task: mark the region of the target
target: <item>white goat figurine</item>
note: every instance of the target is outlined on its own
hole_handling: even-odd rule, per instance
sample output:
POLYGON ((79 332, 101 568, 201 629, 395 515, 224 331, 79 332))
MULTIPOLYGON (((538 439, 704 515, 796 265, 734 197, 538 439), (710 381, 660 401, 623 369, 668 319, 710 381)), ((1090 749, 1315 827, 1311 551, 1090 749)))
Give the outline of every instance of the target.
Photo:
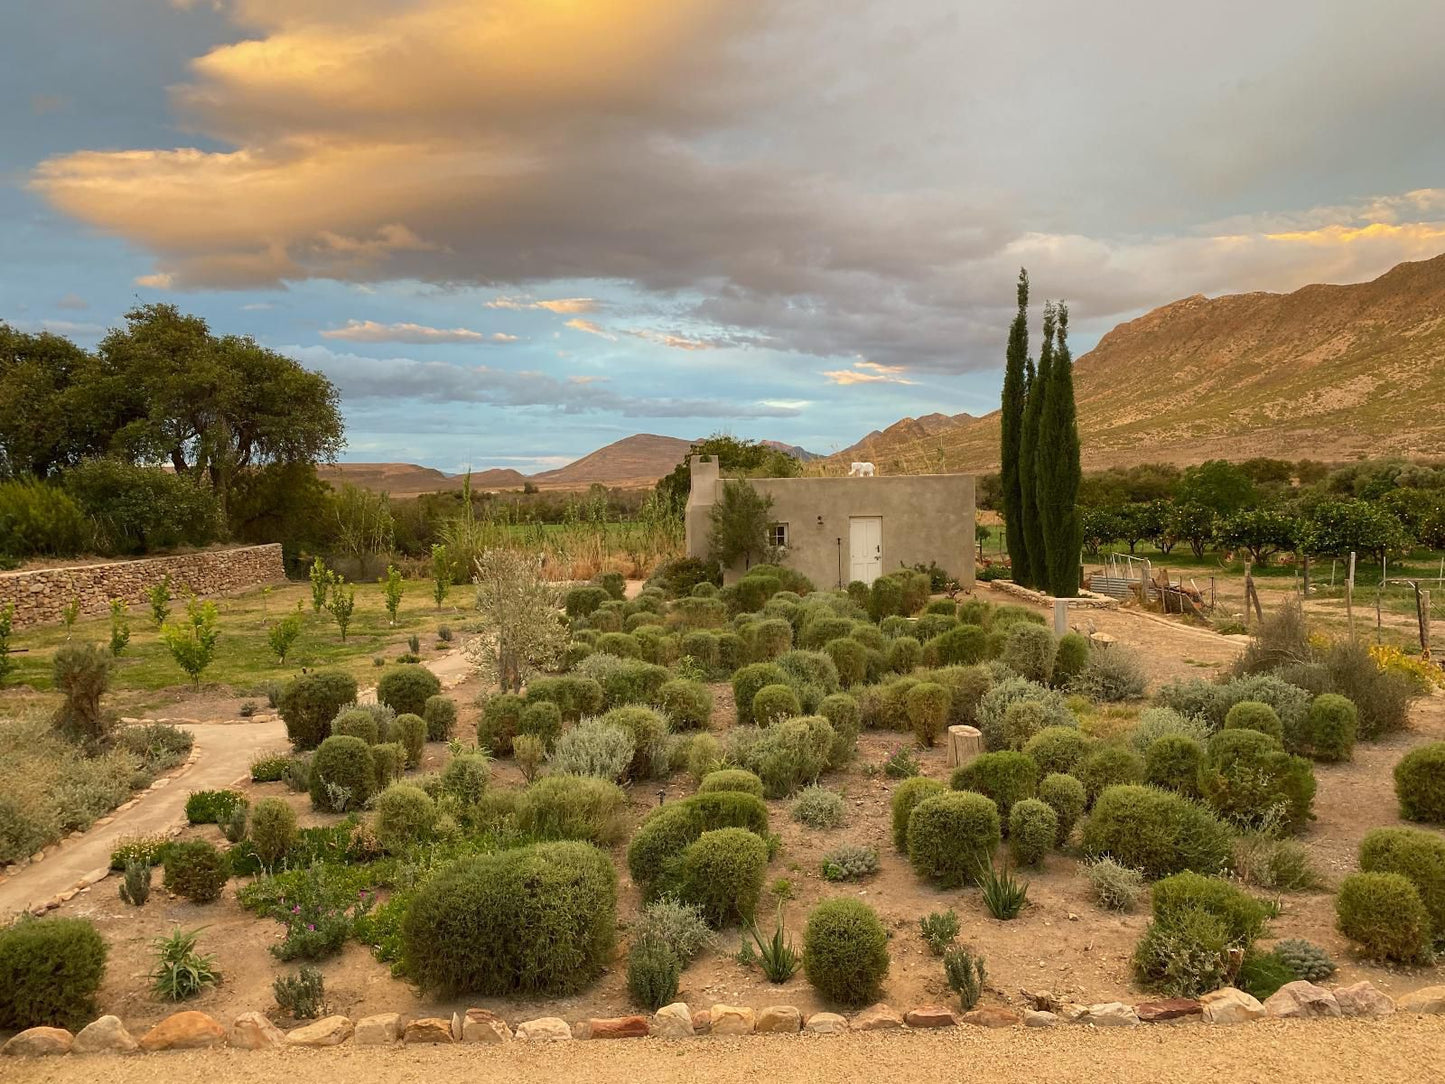
POLYGON ((852 462, 849 473, 849 477, 873 477, 875 473, 875 468, 873 462, 852 462))

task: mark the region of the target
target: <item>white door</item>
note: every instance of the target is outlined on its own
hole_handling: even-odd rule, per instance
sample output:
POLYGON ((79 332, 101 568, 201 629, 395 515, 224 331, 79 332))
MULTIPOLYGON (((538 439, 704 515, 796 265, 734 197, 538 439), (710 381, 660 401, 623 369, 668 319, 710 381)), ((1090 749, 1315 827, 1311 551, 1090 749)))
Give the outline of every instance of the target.
POLYGON ((881 517, 850 517, 850 578, 871 585, 881 573, 882 565, 881 542, 881 517))

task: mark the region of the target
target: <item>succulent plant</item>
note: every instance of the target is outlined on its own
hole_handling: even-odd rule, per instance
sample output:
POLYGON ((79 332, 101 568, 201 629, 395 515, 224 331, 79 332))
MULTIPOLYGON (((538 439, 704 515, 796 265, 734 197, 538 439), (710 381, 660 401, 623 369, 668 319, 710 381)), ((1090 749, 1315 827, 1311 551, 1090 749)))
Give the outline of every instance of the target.
POLYGON ((1336 965, 1322 948, 1308 941, 1301 939, 1286 939, 1277 943, 1273 950, 1273 954, 1300 979, 1312 982, 1317 982, 1329 977, 1336 971, 1336 965))

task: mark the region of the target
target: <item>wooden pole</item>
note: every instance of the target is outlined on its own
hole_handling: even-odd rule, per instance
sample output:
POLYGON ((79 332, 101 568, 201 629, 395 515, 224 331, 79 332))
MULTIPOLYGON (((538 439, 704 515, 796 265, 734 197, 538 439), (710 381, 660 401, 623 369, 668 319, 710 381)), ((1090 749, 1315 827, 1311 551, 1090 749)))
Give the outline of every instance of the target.
POLYGON ((1310 587, 1310 558, 1308 554, 1304 554, 1302 558, 1302 596, 1308 598, 1310 587))
POLYGON ((1430 661, 1431 657, 1430 634, 1430 593, 1429 589, 1419 590, 1417 586, 1418 595, 1417 605, 1422 653, 1422 658, 1426 661, 1430 661))
POLYGON ((1381 575, 1376 594, 1376 636, 1377 644, 1381 642, 1382 628, 1382 600, 1383 590, 1387 573, 1387 557, 1382 555, 1381 562, 1381 575))
POLYGON ((1352 604, 1352 598, 1354 583, 1355 561, 1356 556, 1355 552, 1351 551, 1349 557, 1348 575, 1345 585, 1345 595, 1348 629, 1352 638, 1354 634, 1354 628, 1352 604))

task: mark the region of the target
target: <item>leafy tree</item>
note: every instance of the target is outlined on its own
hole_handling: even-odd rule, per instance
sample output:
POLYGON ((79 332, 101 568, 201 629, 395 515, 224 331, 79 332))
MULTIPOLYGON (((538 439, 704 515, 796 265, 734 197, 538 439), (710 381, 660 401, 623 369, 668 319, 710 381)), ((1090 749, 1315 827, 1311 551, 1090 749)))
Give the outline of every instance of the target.
POLYGON ((172 599, 170 575, 166 573, 159 582, 150 589, 147 596, 153 622, 158 628, 163 625, 170 612, 170 603, 172 599))
POLYGON ((1226 516, 1255 505, 1258 499, 1254 483, 1242 468, 1223 460, 1211 460, 1185 470, 1175 490, 1175 502, 1182 505, 1199 505, 1219 516, 1226 516))
POLYGON ((1045 390, 1039 425, 1039 444, 1035 459, 1037 504, 1043 529, 1048 591, 1056 597, 1073 597, 1078 594, 1080 579, 1081 528, 1078 495, 1082 473, 1072 373, 1072 359, 1067 340, 1068 308, 1062 301, 1056 308, 1056 345, 1045 390))
POLYGON ((118 657, 123 653, 130 640, 131 631, 128 616, 128 607, 122 599, 113 599, 110 603, 110 616, 111 620, 110 639, 111 654, 118 657))
POLYGON ((772 550, 768 535, 772 498, 759 493, 744 481, 730 480, 724 484, 721 499, 710 508, 709 559, 727 568, 740 561, 748 568, 755 557, 764 558, 771 556, 772 550))
POLYGON ((1408 549, 1408 539, 1399 519, 1378 505, 1365 500, 1351 500, 1322 501, 1314 507, 1303 525, 1301 543, 1303 549, 1312 554, 1342 556, 1352 551, 1371 555, 1378 561, 1389 553, 1408 549))
POLYGON ((342 641, 346 641, 355 606, 355 588, 347 584, 344 577, 335 575, 330 584, 330 591, 326 607, 331 614, 339 629, 342 641))
POLYGON ((381 585, 386 608, 389 618, 389 626, 395 627, 397 620, 399 608, 404 592, 404 582, 401 572, 393 565, 388 565, 386 573, 379 581, 381 585))
POLYGON ((571 636, 559 611, 561 602, 559 589, 543 577, 540 556, 511 549, 486 549, 475 562, 476 607, 481 617, 482 632, 466 644, 466 652, 474 668, 487 680, 495 682, 505 691, 519 692, 525 680, 535 672, 556 666, 571 636))
POLYGON ((1171 510, 1166 529, 1167 533, 1176 539, 1187 542, 1195 558, 1202 558, 1216 533, 1216 514, 1208 507, 1195 503, 1174 504, 1171 510))
POLYGON ((1300 523, 1295 517, 1279 511, 1268 509, 1255 509, 1237 512, 1221 520, 1218 529, 1218 541, 1227 548, 1247 550, 1255 564, 1264 565, 1274 553, 1295 548, 1300 534, 1300 523))
POLYGON ((303 618, 299 608, 301 603, 298 599, 298 610, 283 617, 268 630, 267 639, 269 648, 279 663, 284 665, 286 658, 295 642, 300 636, 303 626, 303 618))
POLYGON ((716 434, 694 443, 682 462, 657 483, 656 490, 674 515, 682 515, 690 489, 690 462, 695 455, 709 455, 716 459, 722 474, 734 477, 796 477, 802 473, 802 463, 791 454, 758 441, 743 440, 724 434, 716 434))
POLYGON ((1021 268, 1017 288, 1017 312, 1010 329, 1006 350, 1006 362, 1002 393, 1001 416, 1001 500, 1006 542, 1015 569, 1028 561, 1022 519, 1023 498, 1019 462, 1023 420, 1027 398, 1028 332, 1027 320, 1028 282, 1026 270, 1021 268))
POLYGON ((89 459, 65 472, 62 486, 90 519, 99 549, 107 553, 137 554, 184 545, 205 546, 224 536, 226 526, 215 494, 207 482, 115 458, 89 459))
POLYGON ((1024 540, 1023 563, 1011 558, 1014 581, 1025 586, 1043 587, 1047 573, 1046 553, 1037 487, 1037 459, 1041 430, 1041 421, 1051 366, 1056 318, 1053 303, 1045 303, 1043 320, 1043 338, 1037 369, 1027 366, 1028 388, 1020 435, 1019 471, 1021 490, 1021 518, 1024 540))
POLYGON ((1168 555, 1180 537, 1177 532, 1178 523, 1175 517, 1175 506, 1168 500, 1159 499, 1148 502, 1147 513, 1141 513, 1140 517, 1146 530, 1143 537, 1154 545, 1164 554, 1168 555))
POLYGON ((1084 510, 1081 515, 1082 538, 1084 547, 1090 555, 1097 555, 1102 547, 1120 538, 1123 532, 1122 522, 1123 518, 1119 511, 1106 508, 1090 508, 1084 510))
POLYGON ((313 612, 319 614, 326 605, 328 595, 336 577, 326 566, 320 556, 314 558, 308 573, 311 589, 313 612))
POLYGON ((387 494, 374 492, 346 482, 335 497, 333 507, 336 536, 336 548, 343 554, 355 560, 364 575, 370 558, 391 549, 393 534, 393 522, 387 494))
POLYGON ((32 476, 41 479, 109 450, 110 436, 120 423, 116 401, 104 392, 104 382, 94 357, 77 345, 54 333, 27 334, 0 322, 0 477, 32 476))
POLYGON ((177 623, 166 622, 160 630, 161 639, 173 658, 183 671, 198 685, 202 673, 214 661, 219 634, 217 607, 213 601, 202 602, 192 595, 187 601, 185 620, 177 623))
POLYGON ((1130 553, 1134 555, 1138 543, 1143 540, 1156 538, 1163 533, 1164 520, 1167 515, 1167 503, 1163 501, 1137 502, 1127 504, 1118 510, 1119 538, 1127 543, 1130 553))
POLYGON ((437 610, 441 608, 451 589, 453 573, 447 546, 443 544, 435 544, 431 548, 433 587, 433 596, 437 610))

